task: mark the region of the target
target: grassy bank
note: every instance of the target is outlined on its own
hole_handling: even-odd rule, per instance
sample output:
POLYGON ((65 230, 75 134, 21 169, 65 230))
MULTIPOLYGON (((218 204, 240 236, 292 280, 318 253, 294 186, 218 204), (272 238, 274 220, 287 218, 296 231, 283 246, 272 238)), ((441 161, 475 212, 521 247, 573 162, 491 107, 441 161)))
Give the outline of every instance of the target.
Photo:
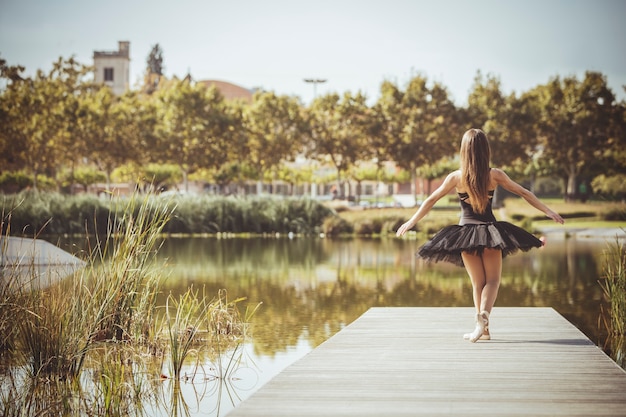
POLYGON ((607 307, 603 309, 602 323, 606 329, 608 337, 605 343, 604 350, 622 367, 626 366, 626 245, 616 240, 613 244, 608 244, 604 253, 603 274, 600 284, 604 292, 607 307))
MULTIPOLYGON (((238 233, 268 234, 283 233, 315 234, 320 232, 324 219, 332 214, 331 210, 320 203, 311 199, 254 197, 245 198, 213 196, 194 196, 162 197, 157 195, 149 197, 155 205, 170 204, 173 208, 170 219, 160 231, 164 234, 195 234, 238 233)), ((66 196, 56 193, 25 192, 13 195, 0 195, 0 210, 3 214, 3 235, 9 230, 12 235, 32 236, 36 234, 59 235, 103 235, 108 233, 110 219, 121 219, 125 214, 126 207, 111 204, 111 199, 107 197, 101 198, 91 195, 66 196)), ((137 206, 131 214, 137 215, 137 206)))
MULTIPOLYGON (((559 213, 567 220, 563 227, 565 231, 569 228, 585 228, 612 227, 617 228, 626 226, 626 205, 617 203, 605 202, 565 202, 561 199, 543 199, 544 203, 559 213)), ((408 208, 356 209, 346 208, 338 210, 338 215, 356 231, 360 230, 360 225, 375 224, 385 222, 399 225, 409 219, 415 212, 417 208, 408 208)), ((501 220, 509 221, 527 229, 532 230, 555 226, 554 222, 520 198, 507 198, 504 208, 495 211, 496 217, 501 220)), ((458 223, 460 212, 459 204, 442 198, 434 208, 416 227, 417 233, 432 234, 446 225, 458 223)), ((390 233, 390 230, 379 229, 380 234, 390 233)))
MULTIPOLYGON (((174 213, 174 206, 148 196, 140 198, 136 196, 123 202, 112 201, 110 211, 120 215, 110 218, 104 239, 95 238, 86 260, 88 265, 60 282, 56 279, 40 280, 33 265, 24 277, 19 267, 5 266, 1 271, 0 292, 0 406, 5 416, 38 415, 122 415, 137 414, 144 398, 162 397, 162 385, 152 384, 160 379, 172 380, 173 386, 181 384, 183 365, 196 358, 209 358, 220 365, 223 355, 231 352, 230 367, 216 367, 219 379, 236 367, 236 351, 245 336, 248 314, 241 316, 237 307, 238 299, 230 301, 225 293, 211 295, 191 288, 179 297, 168 296, 164 307, 156 302, 165 278, 164 268, 155 261, 162 232, 174 213)), ((196 369, 183 376, 186 381, 199 377, 206 378, 201 369, 196 369)), ((177 406, 173 402, 162 405, 166 409, 177 406)))
MULTIPOLYGON (((360 207, 348 206, 340 202, 323 203, 305 198, 193 196, 165 197, 154 196, 155 204, 170 204, 173 208, 170 220, 162 227, 161 233, 182 235, 227 233, 232 234, 303 234, 315 235, 323 232, 326 236, 346 235, 390 235, 416 211, 412 208, 388 208, 364 209, 360 207)), ((112 206, 109 198, 100 198, 90 195, 66 196, 54 193, 25 193, 0 197, 1 209, 4 215, 3 234, 10 224, 11 235, 33 236, 37 233, 52 235, 108 234, 109 220, 123 218, 120 206, 112 206)), ((572 203, 557 199, 543 200, 566 219, 564 230, 568 228, 618 227, 626 225, 626 205, 622 204, 602 202, 572 203)), ((554 226, 545 216, 519 198, 507 198, 504 207, 496 212, 497 218, 510 221, 529 230, 533 230, 554 226)), ((428 216, 417 225, 416 231, 422 234, 432 234, 446 225, 458 222, 460 213, 458 202, 449 198, 441 199, 428 216)))

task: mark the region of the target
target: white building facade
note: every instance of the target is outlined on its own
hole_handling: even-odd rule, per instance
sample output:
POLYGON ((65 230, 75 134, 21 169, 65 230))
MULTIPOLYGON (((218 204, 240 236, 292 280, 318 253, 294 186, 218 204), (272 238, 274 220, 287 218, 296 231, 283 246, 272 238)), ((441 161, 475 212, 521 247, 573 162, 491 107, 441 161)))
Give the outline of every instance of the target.
POLYGON ((130 85, 129 81, 130 73, 130 56, 129 52, 130 46, 130 42, 126 41, 118 41, 118 51, 94 51, 95 82, 104 84, 110 87, 116 95, 120 95, 129 89, 130 85))

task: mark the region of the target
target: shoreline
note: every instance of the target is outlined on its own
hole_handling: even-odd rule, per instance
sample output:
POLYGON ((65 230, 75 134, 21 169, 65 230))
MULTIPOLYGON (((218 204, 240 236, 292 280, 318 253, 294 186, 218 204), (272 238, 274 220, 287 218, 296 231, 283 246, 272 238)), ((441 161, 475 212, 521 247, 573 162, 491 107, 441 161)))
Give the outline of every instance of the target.
POLYGON ((626 225, 624 228, 606 227, 593 228, 577 227, 568 228, 566 227, 553 227, 539 228, 538 231, 547 236, 557 237, 561 234, 563 238, 569 238, 573 237, 577 238, 600 239, 608 239, 608 238, 621 240, 622 239, 626 239, 626 225))

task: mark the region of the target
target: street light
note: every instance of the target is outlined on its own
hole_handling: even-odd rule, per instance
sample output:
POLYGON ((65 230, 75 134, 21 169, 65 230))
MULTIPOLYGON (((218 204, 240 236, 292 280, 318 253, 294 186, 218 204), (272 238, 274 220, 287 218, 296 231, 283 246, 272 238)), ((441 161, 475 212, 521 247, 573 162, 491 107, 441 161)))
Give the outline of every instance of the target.
POLYGON ((317 94, 316 90, 317 84, 325 83, 328 80, 324 79, 305 79, 303 80, 307 83, 312 83, 314 87, 314 99, 316 98, 317 94))
MULTIPOLYGON (((314 101, 317 96, 317 84, 325 83, 328 80, 324 79, 318 79, 310 78, 308 79, 304 79, 304 82, 308 83, 312 83, 314 88, 314 101)), ((317 184, 312 182, 311 187, 311 197, 315 199, 317 196, 317 184)))

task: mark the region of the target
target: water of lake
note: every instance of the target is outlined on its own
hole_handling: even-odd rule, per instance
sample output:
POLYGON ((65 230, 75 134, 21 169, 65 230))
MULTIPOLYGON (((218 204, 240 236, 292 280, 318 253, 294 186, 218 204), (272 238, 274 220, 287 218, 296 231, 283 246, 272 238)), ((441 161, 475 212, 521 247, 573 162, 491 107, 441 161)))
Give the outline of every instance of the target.
MULTIPOLYGON (((182 293, 192 284, 197 288, 205 288, 208 294, 216 294, 221 289, 227 289, 230 299, 246 296, 247 300, 242 306, 263 303, 253 318, 252 337, 243 347, 241 354, 242 362, 229 380, 209 380, 202 386, 195 384, 182 384, 181 395, 199 415, 224 415, 287 366, 300 358, 372 307, 381 306, 449 307, 454 306, 472 306, 471 286, 464 269, 449 264, 428 264, 414 257, 414 253, 422 242, 408 239, 358 239, 286 238, 168 238, 158 255, 166 260, 172 274, 165 283, 165 292, 182 293), (216 402, 214 395, 220 396, 221 400, 216 402)), ((602 274, 603 252, 613 240, 550 236, 544 248, 510 256, 503 261, 503 278, 497 303, 492 315, 491 333, 497 338, 497 306, 552 307, 580 329, 594 342, 600 343, 604 336, 598 325, 602 307, 607 307, 598 281, 602 274)), ((468 331, 473 328, 472 319, 468 318, 468 331)))

